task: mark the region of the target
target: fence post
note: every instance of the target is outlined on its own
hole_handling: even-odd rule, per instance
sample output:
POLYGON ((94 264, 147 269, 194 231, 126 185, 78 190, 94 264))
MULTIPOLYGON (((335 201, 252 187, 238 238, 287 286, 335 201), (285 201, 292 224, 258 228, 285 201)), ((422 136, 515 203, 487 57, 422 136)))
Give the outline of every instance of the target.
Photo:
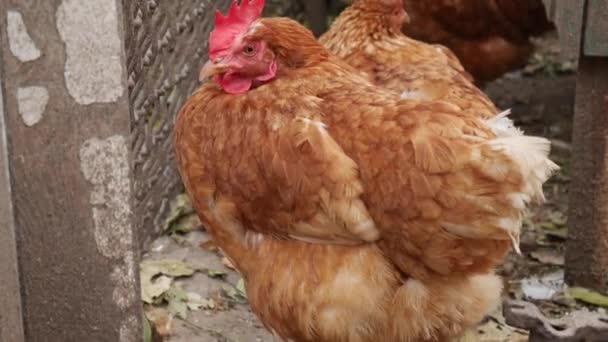
POLYGON ((572 180, 570 187, 569 234, 566 255, 566 279, 570 285, 582 286, 604 292, 608 292, 608 47, 605 31, 608 26, 608 6, 604 1, 586 0, 587 12, 582 41, 578 42, 580 51, 573 133, 572 180))
POLYGON ((3 100, 2 77, 2 72, 0 69, 0 276, 0 329, 0 341, 5 341, 24 342, 21 302, 17 257, 14 220, 12 204, 10 177, 8 165, 8 154, 6 140, 6 130, 3 100))
MULTIPOLYGON (((3 0, 0 4, 1 55, 6 121, 2 131, 6 129, 8 141, 7 159, 11 182, 12 201, 19 265, 25 337, 30 341, 141 341, 141 307, 139 298, 137 261, 139 256, 132 216, 133 209, 130 146, 130 125, 123 24, 122 0, 3 0)), ((5 198, 0 181, 0 207, 6 208, 5 198)), ((9 297, 4 293, 0 293, 1 303, 9 297)), ((0 179, 4 177, 5 163, 0 170, 0 179)))

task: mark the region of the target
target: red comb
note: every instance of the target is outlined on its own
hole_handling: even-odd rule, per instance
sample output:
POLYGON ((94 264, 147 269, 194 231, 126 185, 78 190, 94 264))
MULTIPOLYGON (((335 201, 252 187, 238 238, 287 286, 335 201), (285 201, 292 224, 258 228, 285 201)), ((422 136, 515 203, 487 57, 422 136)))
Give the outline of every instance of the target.
POLYGON ((222 52, 227 50, 231 47, 236 36, 246 31, 253 22, 261 16, 264 6, 265 0, 241 0, 240 7, 237 0, 234 0, 225 17, 220 11, 216 11, 215 22, 215 28, 211 33, 209 39, 209 57, 212 59, 219 57, 222 52))

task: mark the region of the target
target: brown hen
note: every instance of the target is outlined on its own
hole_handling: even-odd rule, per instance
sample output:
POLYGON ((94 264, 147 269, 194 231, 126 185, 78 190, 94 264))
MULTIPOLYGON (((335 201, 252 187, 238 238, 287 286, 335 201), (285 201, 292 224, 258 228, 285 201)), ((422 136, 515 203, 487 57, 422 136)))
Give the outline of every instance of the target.
POLYGON ((530 37, 539 35, 553 28, 547 16, 542 0, 404 0, 405 7, 412 20, 404 27, 404 32, 409 36, 426 42, 443 44, 451 49, 460 59, 466 69, 479 81, 490 81, 501 76, 505 73, 525 64, 532 50, 530 37))
POLYGON ((253 0, 231 8, 227 17, 217 16, 215 29, 210 38, 210 60, 200 74, 214 80, 200 87, 185 104, 176 121, 174 142, 180 173, 195 208, 214 239, 243 275, 251 307, 269 330, 282 340, 299 342, 444 341, 463 333, 494 307, 500 297, 501 281, 490 272, 508 251, 511 242, 517 243, 522 213, 529 201, 542 199, 542 185, 555 166, 547 158, 549 144, 545 139, 522 136, 496 121, 484 121, 446 103, 403 100, 395 93, 375 86, 320 46, 309 31, 289 18, 258 19, 264 0, 253 0))
POLYGON ((319 40, 325 47, 355 68, 366 73, 375 84, 400 93, 405 98, 425 100, 445 101, 456 105, 471 115, 487 118, 493 117, 499 112, 486 95, 475 86, 471 77, 450 50, 440 45, 432 45, 409 38, 401 32, 402 23, 408 19, 401 0, 355 0, 354 4, 342 12, 329 29, 319 40))

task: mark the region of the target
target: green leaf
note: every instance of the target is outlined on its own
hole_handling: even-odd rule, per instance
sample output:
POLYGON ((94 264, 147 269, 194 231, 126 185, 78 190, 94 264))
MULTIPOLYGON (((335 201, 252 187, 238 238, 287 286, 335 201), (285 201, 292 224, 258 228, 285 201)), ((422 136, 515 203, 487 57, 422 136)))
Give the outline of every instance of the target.
POLYGON ((180 260, 174 259, 158 259, 156 260, 146 260, 141 263, 141 272, 149 276, 153 277, 160 274, 166 275, 172 277, 180 277, 189 276, 193 275, 196 271, 195 269, 186 263, 180 260))
POLYGON ((209 269, 207 272, 208 276, 212 278, 222 278, 226 276, 227 274, 226 272, 221 270, 217 270, 209 269))
POLYGON ((171 232, 173 224, 179 221, 179 219, 186 215, 194 213, 194 211, 191 205, 189 198, 186 194, 180 194, 171 202, 170 206, 170 210, 168 215, 163 226, 163 231, 167 232, 167 231, 171 232))
POLYGON ((607 296, 595 291, 581 287, 570 287, 567 291, 570 296, 580 301, 590 304, 598 306, 608 307, 608 296, 607 296))
POLYGON ((148 319, 144 313, 143 318, 143 342, 152 342, 152 330, 151 325, 148 319))
POLYGON ((247 297, 245 286, 243 278, 241 278, 238 282, 236 286, 236 290, 237 290, 239 295, 246 299, 247 297))

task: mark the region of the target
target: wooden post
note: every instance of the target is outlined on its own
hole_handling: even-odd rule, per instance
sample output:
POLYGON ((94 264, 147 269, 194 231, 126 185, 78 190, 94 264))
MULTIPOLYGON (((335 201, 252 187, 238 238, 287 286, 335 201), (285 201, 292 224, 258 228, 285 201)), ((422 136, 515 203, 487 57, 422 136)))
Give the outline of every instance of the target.
POLYGON ((4 87, 5 124, 0 131, 7 131, 8 149, 0 143, 0 155, 8 160, 0 168, 0 217, 8 217, 8 225, 1 228, 0 243, 10 249, 1 251, 0 289, 9 280, 9 293, 0 292, 2 341, 11 342, 20 340, 18 308, 13 305, 8 309, 9 319, 4 317, 7 302, 22 302, 24 330, 27 341, 141 341, 141 307, 138 284, 138 252, 132 216, 129 100, 128 96, 123 31, 122 0, 2 0, 0 4, 0 56, 4 87), (21 285, 21 299, 15 291, 13 226, 15 227, 21 285), (11 180, 9 197, 5 185, 7 163, 11 180), (9 338, 5 339, 6 324, 16 324, 8 327, 9 338), (4 271, 5 263, 9 263, 9 278, 4 271), (5 209, 13 207, 12 214, 5 209), (3 260, 6 252, 10 259, 3 260))
POLYGON ((6 140, 6 133, 5 116, 3 102, 2 77, 0 70, 0 276, 0 341, 24 342, 20 289, 16 249, 15 229, 11 193, 10 177, 8 165, 8 154, 6 140))
POLYGON ((572 179, 570 186, 569 237, 567 246, 566 275, 569 284, 587 287, 606 292, 608 288, 608 58, 582 56, 579 61, 573 134, 572 179))
POLYGON ((570 187, 569 234, 566 257, 566 279, 569 284, 585 287, 608 293, 608 51, 605 47, 607 38, 605 29, 608 25, 608 7, 604 2, 587 0, 587 13, 582 42, 578 42, 581 49, 577 81, 576 100, 574 122, 572 166, 572 181, 570 187))

